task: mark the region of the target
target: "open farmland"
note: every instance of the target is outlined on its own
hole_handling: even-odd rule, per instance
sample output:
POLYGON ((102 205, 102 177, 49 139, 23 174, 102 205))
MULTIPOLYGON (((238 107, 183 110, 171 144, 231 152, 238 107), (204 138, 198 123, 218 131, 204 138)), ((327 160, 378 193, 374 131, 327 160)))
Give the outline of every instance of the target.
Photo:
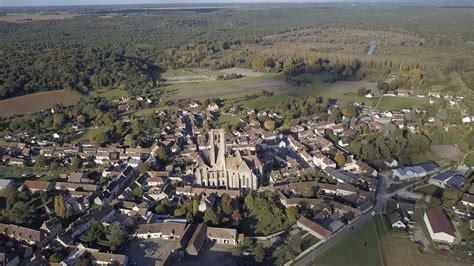
POLYGON ((81 97, 77 94, 69 91, 61 90, 56 91, 40 92, 16 97, 0 101, 0 117, 9 117, 17 115, 21 115, 36 112, 50 108, 57 104, 65 106, 69 106, 75 104, 81 97))

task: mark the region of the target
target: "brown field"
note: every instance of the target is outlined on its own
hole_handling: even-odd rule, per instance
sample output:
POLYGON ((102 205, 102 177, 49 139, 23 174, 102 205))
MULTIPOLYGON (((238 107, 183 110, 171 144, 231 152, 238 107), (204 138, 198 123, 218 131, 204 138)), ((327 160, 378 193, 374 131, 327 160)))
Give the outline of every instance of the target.
POLYGON ((0 21, 11 22, 18 22, 16 23, 27 22, 39 21, 50 20, 61 20, 70 18, 80 15, 78 14, 66 12, 58 12, 56 13, 10 13, 7 15, 0 15, 0 21))
POLYGON ((388 237, 384 237, 383 242, 386 260, 388 266, 442 266, 447 265, 456 266, 473 265, 471 263, 455 261, 455 259, 445 258, 435 255, 422 254, 417 251, 411 244, 408 239, 388 237))
POLYGON ((16 115, 20 115, 37 112, 43 110, 50 108, 56 104, 61 104, 67 106, 75 104, 81 98, 78 94, 68 91, 60 90, 55 91, 40 92, 16 97, 0 101, 0 117, 10 117, 16 115))

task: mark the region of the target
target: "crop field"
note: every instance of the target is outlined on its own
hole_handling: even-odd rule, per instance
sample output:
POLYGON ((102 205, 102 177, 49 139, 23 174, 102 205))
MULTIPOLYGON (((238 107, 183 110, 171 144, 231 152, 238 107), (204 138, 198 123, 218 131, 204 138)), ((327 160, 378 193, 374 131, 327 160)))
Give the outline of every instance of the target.
POLYGON ((0 117, 9 117, 17 115, 21 115, 36 112, 50 108, 58 104, 66 106, 74 105, 81 97, 77 94, 69 91, 61 90, 56 91, 40 92, 16 97, 0 101, 0 117))

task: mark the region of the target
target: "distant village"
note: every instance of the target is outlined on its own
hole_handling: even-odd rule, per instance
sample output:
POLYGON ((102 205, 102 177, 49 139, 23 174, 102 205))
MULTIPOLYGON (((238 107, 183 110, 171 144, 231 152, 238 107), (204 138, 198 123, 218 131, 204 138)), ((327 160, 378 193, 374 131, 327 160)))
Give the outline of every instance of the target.
MULTIPOLYGON (((188 258, 198 259, 214 248, 229 249, 244 245, 246 239, 275 238, 255 230, 257 222, 252 219, 251 202, 256 205, 260 195, 271 201, 289 217, 287 209, 297 210, 295 227, 315 237, 319 247, 335 236, 376 215, 384 213, 393 229, 412 231, 415 225, 413 216, 419 205, 409 192, 396 195, 406 187, 386 191, 388 184, 404 183, 414 186, 422 182, 461 193, 462 197, 453 207, 454 214, 470 221, 470 229, 474 230, 471 210, 474 205, 474 188, 463 191, 466 182, 472 182, 467 173, 440 166, 436 162, 428 161, 413 165, 403 165, 395 158, 387 157, 381 166, 357 157, 348 150, 350 136, 361 134, 365 127, 381 133, 388 124, 415 132, 419 131, 419 125, 407 123, 406 113, 424 113, 422 109, 411 109, 378 111, 362 105, 357 106, 361 114, 357 119, 351 119, 349 129, 340 123, 322 121, 316 116, 303 117, 287 131, 278 131, 257 121, 263 117, 269 121, 281 118, 279 112, 232 107, 230 115, 237 113, 250 117, 246 128, 212 128, 208 125, 215 117, 224 113, 219 103, 210 103, 204 107, 202 102, 192 101, 187 107, 176 110, 179 119, 167 124, 161 134, 147 137, 154 139, 152 147, 128 147, 118 144, 101 147, 85 141, 70 143, 63 142, 59 133, 46 140, 9 135, 0 144, 4 151, 1 162, 8 167, 36 167, 40 161, 56 160, 62 167, 68 167, 76 160, 81 160, 83 171, 61 173, 57 179, 41 181, 34 175, 24 177, 25 181, 18 179, 0 179, 0 189, 6 199, 3 216, 7 217, 23 210, 19 203, 32 205, 35 210, 34 219, 0 224, 0 265, 39 265, 48 264, 73 265, 82 258, 92 261, 96 265, 134 265, 136 257, 148 248, 144 242, 157 240, 159 253, 155 258, 155 265, 169 265, 188 258), (317 215, 305 215, 304 210, 318 209, 317 215), (385 205, 395 201, 395 207, 388 212, 385 205), (327 137, 328 130, 337 137, 337 141, 327 137), (137 243, 132 250, 126 243, 137 243)), ((442 211, 426 210, 422 215, 431 239, 444 251, 462 242, 450 215, 442 211)), ((386 96, 409 96, 411 91, 387 91, 386 96)), ((168 116, 169 109, 156 110, 159 116, 168 116)), ((439 93, 415 97, 441 98, 439 93)), ((467 116, 462 118, 462 123, 472 123, 472 117, 467 116)), ((450 97, 449 101, 456 105, 457 97, 450 97)), ((123 117, 121 122, 128 123, 128 117, 123 117)), ((429 124, 437 118, 428 119, 429 124)))

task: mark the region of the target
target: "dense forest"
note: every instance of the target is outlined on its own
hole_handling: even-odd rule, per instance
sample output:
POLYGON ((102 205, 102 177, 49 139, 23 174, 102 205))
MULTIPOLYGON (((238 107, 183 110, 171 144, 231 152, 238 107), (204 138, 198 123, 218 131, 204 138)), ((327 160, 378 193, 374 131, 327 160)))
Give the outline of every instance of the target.
POLYGON ((0 57, 0 99, 33 92, 66 88, 84 93, 99 88, 119 87, 135 95, 154 85, 159 76, 159 69, 206 66, 216 69, 237 66, 249 67, 261 71, 282 71, 287 54, 280 52, 279 41, 283 46, 294 37, 317 45, 308 49, 334 62, 340 59, 347 67, 358 57, 366 67, 425 67, 431 61, 423 59, 439 51, 439 61, 443 61, 447 50, 451 51, 453 56, 442 72, 446 74, 456 70, 467 83, 472 83, 474 70, 472 55, 474 39, 471 27, 474 22, 473 10, 469 9, 387 7, 359 7, 354 10, 343 6, 325 7, 307 4, 288 8, 271 7, 263 8, 225 8, 199 12, 191 10, 171 10, 136 12, 125 12, 115 11, 83 14, 62 20, 21 23, 0 22, 0 57), (382 57, 363 58, 367 41, 372 39, 386 39, 385 48, 395 43, 402 48, 395 50, 377 51, 382 57), (358 43, 349 51, 339 48, 352 43, 358 43), (339 50, 330 50, 323 44, 329 44, 339 50), (426 55, 417 61, 417 55, 426 55), (424 52, 425 46, 429 54, 424 52))

